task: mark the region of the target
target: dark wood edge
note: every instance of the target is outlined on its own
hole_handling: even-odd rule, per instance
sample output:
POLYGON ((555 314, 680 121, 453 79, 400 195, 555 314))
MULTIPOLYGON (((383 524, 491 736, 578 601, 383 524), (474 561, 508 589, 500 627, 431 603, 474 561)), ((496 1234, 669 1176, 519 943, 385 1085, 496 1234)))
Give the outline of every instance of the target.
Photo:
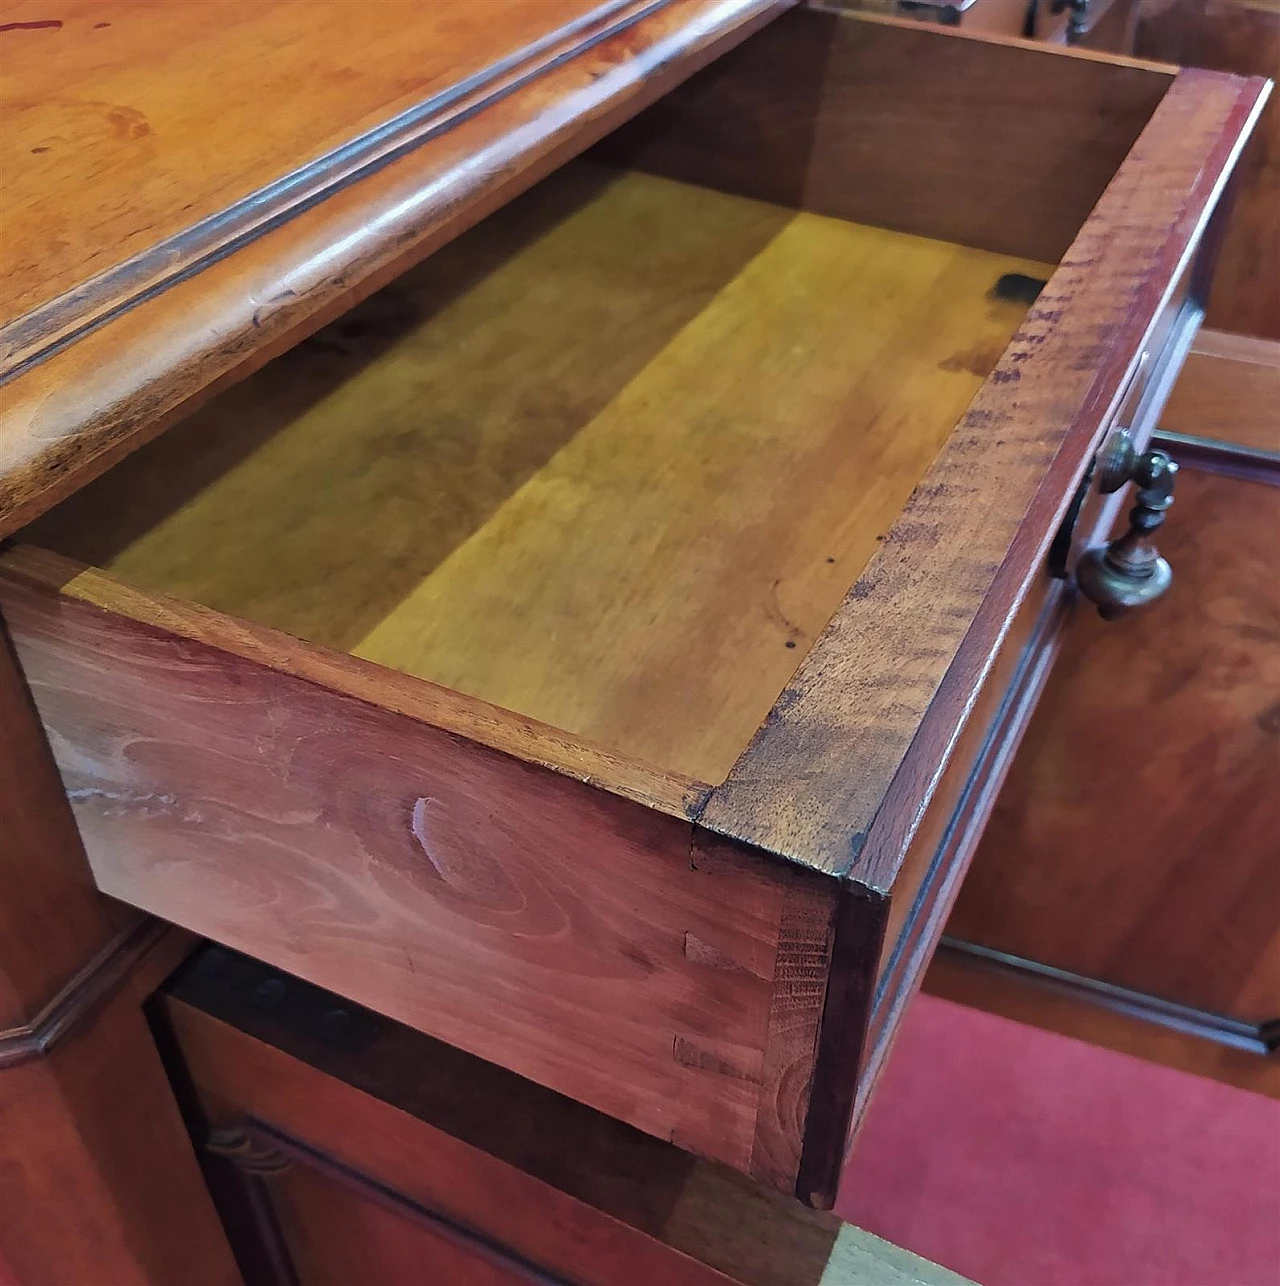
POLYGON ((987 821, 1057 655, 1075 602, 1069 587, 1060 583, 1052 587, 1014 678, 992 722, 893 951, 877 982, 869 1024, 869 1050, 855 1077, 845 1068, 855 1100, 839 1137, 842 1164, 893 1043, 907 1004, 918 990, 987 821))
POLYGON ((888 898, 847 880, 842 884, 812 1083, 795 1191, 797 1198, 816 1209, 829 1210, 833 1206, 844 1161, 844 1142, 853 1110, 858 1077, 856 1071, 863 1061, 872 1010, 874 980, 887 922, 888 898))
POLYGON ((586 13, 270 183, 178 233, 168 237, 0 327, 0 384, 140 303, 159 294, 423 144, 668 5, 673 0, 607 0, 586 13))
POLYGON ((1182 466, 1201 471, 1220 474, 1242 480, 1280 486, 1280 452, 1238 445, 1230 442, 1158 429, 1151 436, 1151 445, 1168 451, 1182 466))
POLYGON ((745 856, 775 879, 785 879, 763 1053, 763 1074, 758 1099, 749 1173, 752 1177, 781 1191, 798 1190, 806 1132, 811 1111, 823 1017, 828 1000, 839 923, 845 899, 843 886, 833 877, 817 875, 807 868, 783 868, 772 854, 748 850, 745 856))
POLYGON ((30 1023, 0 1031, 0 1069, 15 1066, 45 1055, 100 1009, 125 981, 135 966, 168 932, 169 927, 165 922, 148 917, 122 931, 64 985, 30 1023))
POLYGON ((972 968, 1016 976, 1018 980, 1042 989, 1226 1047, 1264 1056, 1280 1057, 1280 1016, 1256 1024, 1163 999, 1145 992, 1110 983, 982 945, 944 936, 938 945, 938 955, 962 959, 972 968))
MULTIPOLYGON (((1230 221, 1242 185, 1241 171, 1238 166, 1228 178, 1202 236, 1202 252, 1192 268, 1189 296, 1203 311, 1207 309, 1210 292, 1220 250, 1225 240, 1230 221)), ((1270 81, 1263 95, 1263 102, 1269 95, 1270 81)))

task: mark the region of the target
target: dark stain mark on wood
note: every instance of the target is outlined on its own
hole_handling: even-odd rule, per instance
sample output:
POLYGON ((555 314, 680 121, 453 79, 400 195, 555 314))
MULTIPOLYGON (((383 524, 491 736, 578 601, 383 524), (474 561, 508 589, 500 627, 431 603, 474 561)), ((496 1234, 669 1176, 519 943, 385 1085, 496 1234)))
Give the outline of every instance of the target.
POLYGON ((690 1041, 677 1035, 673 1039, 673 1060, 680 1065, 755 1084, 761 1084, 760 1076, 745 1069, 736 1066, 713 1051, 701 1048, 690 1041))
POLYGON ((37 20, 21 22, 13 22, 0 24, 0 32, 24 30, 59 29, 64 25, 62 20, 52 19, 48 20, 37 20))

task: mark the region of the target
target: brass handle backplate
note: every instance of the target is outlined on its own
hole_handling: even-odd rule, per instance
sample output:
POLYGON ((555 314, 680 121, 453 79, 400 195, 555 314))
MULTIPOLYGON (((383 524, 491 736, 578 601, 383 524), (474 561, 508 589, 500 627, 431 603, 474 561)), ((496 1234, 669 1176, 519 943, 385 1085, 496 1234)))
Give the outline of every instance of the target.
POLYGON ((1173 490, 1179 466, 1167 453, 1153 449, 1139 455, 1128 432, 1122 429, 1112 432, 1098 457, 1097 480, 1100 491, 1113 492, 1131 481, 1138 489, 1125 534, 1103 546, 1092 548, 1082 555, 1076 568, 1076 581, 1081 593, 1096 604, 1103 619, 1111 620, 1155 600, 1167 591, 1173 579, 1169 563, 1159 554, 1153 539, 1173 501, 1173 490))

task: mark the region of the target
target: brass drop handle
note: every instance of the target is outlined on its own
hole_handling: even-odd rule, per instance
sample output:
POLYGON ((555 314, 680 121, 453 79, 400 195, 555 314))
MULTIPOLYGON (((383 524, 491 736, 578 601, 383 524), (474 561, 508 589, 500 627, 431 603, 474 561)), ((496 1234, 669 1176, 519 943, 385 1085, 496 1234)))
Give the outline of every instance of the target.
POLYGON ((1173 490, 1179 465, 1164 451, 1152 450, 1138 454, 1126 429, 1112 433, 1099 457, 1099 490, 1112 493, 1131 480, 1138 489, 1127 532, 1108 544, 1085 551, 1076 568, 1076 582, 1082 594, 1096 604, 1102 619, 1113 620, 1164 595, 1172 581, 1172 570, 1152 541, 1173 501, 1173 490))

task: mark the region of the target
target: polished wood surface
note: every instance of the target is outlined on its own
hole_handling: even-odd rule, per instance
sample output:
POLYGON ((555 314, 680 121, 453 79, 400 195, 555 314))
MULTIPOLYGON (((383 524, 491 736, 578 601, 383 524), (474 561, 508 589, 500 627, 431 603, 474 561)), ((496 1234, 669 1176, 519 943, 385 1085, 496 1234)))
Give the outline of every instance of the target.
MULTIPOLYGON (((192 245, 155 240, 168 226, 163 213, 188 198, 150 194, 163 226, 143 234, 153 251, 138 269, 13 322, 11 355, 20 362, 0 389, 0 535, 10 531, 154 436, 223 384, 235 382, 467 228, 783 9, 788 0, 619 0, 594 6, 601 21, 563 27, 563 19, 587 6, 571 3, 519 3, 514 27, 488 22, 474 5, 447 7, 449 38, 428 49, 443 7, 376 6, 355 28, 332 3, 319 20, 314 39, 309 5, 236 6, 220 59, 194 64, 175 90, 168 57, 151 58, 131 4, 113 99, 160 95, 178 112, 183 102, 219 99, 223 78, 262 80, 255 57, 228 68, 226 56, 255 33, 281 23, 300 62, 270 81, 295 104, 275 140, 323 146, 333 115, 383 101, 383 110, 403 101, 365 60, 386 40, 405 48, 376 63, 433 69, 444 83, 456 79, 483 57, 483 41, 498 61, 463 95, 441 105, 418 93, 417 115, 390 143, 382 135, 361 135, 349 153, 330 153, 313 177, 282 196, 262 190, 246 207, 223 207, 234 234, 225 246, 202 233, 192 245), (505 65, 515 37, 540 22, 566 33, 525 62, 505 65), (327 106, 314 128, 308 108, 317 95, 327 106), (329 66, 343 74, 317 85, 315 74, 329 66)), ((210 113, 199 133, 160 146, 154 135, 128 137, 137 122, 121 116, 124 136, 105 145, 126 172, 135 153, 165 154, 159 170, 205 163, 211 151, 252 170, 260 129, 216 133, 226 113, 210 113)), ((163 21, 205 30, 222 19, 222 6, 164 6, 163 21)), ((108 118, 115 105, 63 100, 72 137, 108 118)), ((3 31, 2 41, 62 38, 67 29, 3 31)))
POLYGON ((800 950, 822 993, 836 884, 693 831, 692 824, 310 683, 15 579, 4 583, 3 606, 44 722, 59 745, 64 776, 98 886, 123 900, 319 983, 687 1147, 781 1184, 795 1182, 818 1005, 801 1006, 799 1044, 786 1000, 804 997, 789 954, 800 950))
POLYGON ((1040 261, 1058 263, 1171 85, 1173 68, 1073 51, 1047 52, 1024 42, 981 39, 924 23, 801 11, 784 14, 765 32, 732 51, 600 145, 605 153, 646 169, 818 213, 1040 261))
POLYGON ((140 1008, 143 998, 178 961, 171 942, 159 943, 136 912, 97 893, 48 745, 4 631, 0 629, 0 1190, 0 1272, 17 1286, 153 1286, 166 1278, 222 1286, 237 1280, 224 1239, 208 1202, 140 1008))
POLYGON ((53 758, 0 618, 0 830, 5 842, 0 845, 0 1033, 35 1021, 70 979, 139 919, 134 912, 97 894, 53 758))
MULTIPOLYGON (((574 390, 586 440, 618 401, 656 443, 680 442, 692 487, 637 452, 616 461, 616 437, 582 444, 526 436, 512 456, 460 469, 483 502, 469 517, 455 492, 444 508, 462 532, 490 509, 564 550, 552 504, 521 509, 544 468, 581 514, 574 486, 604 479, 618 529, 643 536, 651 489, 680 506, 760 475, 737 427, 765 403, 780 418, 813 397, 814 418, 790 417, 788 450, 768 455, 793 491, 768 480, 771 526, 721 505, 679 533, 717 577, 793 552, 770 533, 800 529, 806 585, 858 574, 796 517, 820 495, 826 522, 858 549, 869 533, 887 536, 722 786, 632 758, 455 691, 21 547, 4 556, 3 594, 102 883, 130 900, 252 951, 819 1204, 831 1201, 853 1101, 865 1078, 873 1009, 889 916, 911 931, 908 968, 888 991, 908 995, 940 918, 917 904, 929 870, 960 871, 990 788, 981 724, 998 700, 1013 623, 1086 461, 1156 333, 1257 107, 1261 86, 1206 73, 1182 74, 1070 55, 1071 83, 1090 91, 1089 129, 1121 160, 1124 138, 1142 137, 1006 350, 937 348, 929 379, 907 357, 933 329, 913 264, 932 282, 993 259, 837 221, 852 210, 788 212, 635 174, 579 203, 569 219, 614 195, 679 211, 712 209, 737 234, 704 251, 703 298, 655 293, 661 315, 628 303, 637 345, 574 390), (870 309, 841 256, 874 273, 873 244, 896 266, 875 302, 899 329, 877 364, 912 376, 904 393, 859 349, 857 380, 823 350, 859 332, 814 283, 799 312, 787 301, 795 282, 833 282, 870 309), (863 464, 872 424, 878 475, 909 452, 917 485, 886 534, 863 522, 880 505, 863 464), (919 385, 949 399, 991 371, 957 430, 923 413, 895 437, 865 409, 922 407, 919 385), (772 346, 738 296, 771 304, 811 345, 772 346), (707 456, 634 391, 656 373, 650 396, 688 409, 707 456), (749 358, 791 383, 741 395, 749 358), (732 379, 712 379, 717 349, 739 344, 732 379), (571 931, 551 934, 541 913, 568 906, 571 931), (964 842, 926 850, 955 821, 964 842), (822 468, 846 485, 828 508, 822 468), (744 248, 753 249, 728 282, 715 280, 744 248), (921 478, 922 440, 939 454, 921 478)), ((1045 52, 804 9, 752 38, 750 55, 694 85, 637 127, 641 162, 660 167, 674 137, 701 139, 700 186, 731 189, 774 155, 753 142, 779 103, 797 140, 789 95, 808 95, 810 130, 828 141, 873 113, 852 85, 885 55, 905 79, 967 64, 989 74, 950 103, 958 133, 983 121, 980 88, 1003 72, 1029 85, 1045 52), (811 51, 781 80, 744 74, 795 49, 811 51)), ((662 540, 621 567, 592 511, 593 542, 579 559, 613 604, 667 605, 662 540)), ((311 515, 324 495, 296 448, 291 467, 223 513, 222 542, 264 508, 311 515)), ((589 688, 597 667, 621 669, 597 622, 598 604, 568 597, 574 628, 597 632, 591 653, 562 629, 556 642, 589 688)), ((896 223, 935 210, 947 169, 931 170, 919 152, 921 205, 899 171, 896 223)), ((743 639, 767 639, 783 679, 798 654, 770 608, 736 623, 743 639)), ((1050 183, 1043 165, 1018 190, 1045 204, 1066 185, 1086 210, 1095 167, 1050 183)), ((542 608, 508 542, 498 542, 502 576, 531 615, 542 608)), ((859 160, 848 143, 821 149, 813 190, 841 190, 822 175, 859 160)), ((864 138, 872 170, 901 142, 901 131, 881 127, 864 138)), ((138 507, 148 527, 182 499, 155 485, 138 507)), ((541 282, 550 302, 567 300, 565 252, 541 282)), ((352 576, 356 622, 366 609, 382 576, 352 576)), ((357 438, 379 419, 373 381, 358 407, 357 438)), ((391 530, 416 516, 419 486, 390 508, 391 530)), ((486 282, 523 257, 509 244, 487 264, 486 282)), ((450 568, 452 545, 425 558, 428 582, 450 568)), ((589 268, 619 262, 600 236, 589 268)), ((697 226, 654 239, 699 246, 697 226)), ((1008 306, 995 297, 968 316, 992 319, 1008 306)), ((444 302, 449 307, 493 301, 464 290, 444 302)), ((260 540, 247 567, 269 566, 273 552, 260 540)), ((356 346, 370 370, 392 351, 356 346)), ((772 419, 749 426, 774 451, 772 419)), ((555 250, 558 216, 534 240, 555 250)), ((629 691, 639 722, 661 722, 629 691)))
POLYGON ((1263 85, 1182 72, 1157 108, 1136 151, 1121 168, 982 389, 754 740, 703 811, 706 822, 761 847, 852 875, 877 889, 891 887, 917 822, 981 684, 1045 555, 1074 488, 1191 248, 1205 224, 1264 93, 1263 85), (918 783, 910 810, 891 812, 880 804, 897 772, 918 783), (858 772, 850 772, 849 746, 858 746, 858 772))
MULTIPOLYGON (((1272 97, 1241 165, 1232 215, 1221 253, 1221 263, 1210 300, 1207 325, 1229 332, 1280 340, 1280 99, 1272 97)), ((1280 69, 1280 5, 1274 0, 1143 0, 1136 37, 1136 50, 1145 56, 1179 64, 1275 77, 1280 69)))
MULTIPOLYGON (((174 1281, 199 1286, 238 1286, 240 1278, 206 1190, 140 1005, 178 961, 170 942, 160 942, 103 1007, 82 1016, 68 1035, 46 1054, 0 1070, 0 1265, 7 1286, 156 1286, 174 1281)), ((46 916, 28 931, 54 931, 57 919, 46 916)))
POLYGON ((323 1159, 282 1156, 284 1168, 272 1170, 261 1181, 279 1225, 279 1233, 299 1286, 347 1286, 360 1281, 392 1283, 430 1280, 480 1286, 547 1286, 547 1278, 483 1242, 434 1221, 428 1212, 348 1172, 325 1164, 323 1159))
POLYGON ((1008 272, 1047 277, 1048 266, 790 210, 667 180, 581 164, 561 172, 39 520, 23 538, 102 568, 136 586, 168 593, 430 680, 698 781, 721 782, 861 570, 1024 316, 1026 302, 999 298, 995 283, 1008 272))
POLYGON ((7 323, 167 240, 422 102, 457 90, 504 59, 537 58, 528 47, 596 11, 620 8, 593 0, 512 0, 498 25, 483 9, 453 0, 357 22, 342 0, 262 3, 258 0, 219 0, 219 4, 158 4, 127 0, 75 0, 59 6, 57 21, 25 25, 50 15, 36 0, 18 0, 4 5, 5 76, 0 162, 6 174, 5 237, 0 250, 0 324, 7 323))
POLYGON ((1228 1017, 1260 1025, 1280 1018, 1280 873, 1275 860, 1280 814, 1275 784, 1280 761, 1276 699, 1280 686, 1280 575, 1280 488, 1183 469, 1161 546, 1176 570, 1169 598, 1139 616, 1109 626, 1090 614, 1079 617, 951 918, 949 935, 1228 1017))
MULTIPOLYGON (((434 1218, 558 1279, 604 1286, 729 1286, 905 1286, 961 1282, 954 1275, 647 1136, 402 1027, 345 1007, 344 1036, 324 1038, 312 1020, 340 1001, 288 980, 274 1013, 250 1002, 247 995, 268 976, 258 966, 221 954, 177 980, 165 1002, 165 1011, 218 1150, 245 1158, 276 1201, 306 1173, 338 1173, 397 1202, 403 1227, 386 1231, 387 1244, 401 1244, 412 1216, 434 1218), (248 1137, 238 1150, 217 1142, 238 1132, 248 1137)), ((323 1244, 353 1219, 329 1193, 330 1227, 317 1238, 323 1244)))
POLYGON ((693 818, 710 790, 708 785, 659 768, 623 758, 570 734, 467 696, 292 637, 272 629, 227 616, 194 603, 130 586, 90 567, 31 546, 17 545, 0 552, 0 567, 6 577, 121 616, 170 637, 189 640, 431 725, 451 734, 583 781, 595 782, 608 791, 674 817, 693 818))
POLYGON ((1280 340, 1269 340, 1214 331, 1202 331, 1190 352, 1161 420, 1161 428, 1196 437, 1212 439, 1263 451, 1280 452, 1280 340))

